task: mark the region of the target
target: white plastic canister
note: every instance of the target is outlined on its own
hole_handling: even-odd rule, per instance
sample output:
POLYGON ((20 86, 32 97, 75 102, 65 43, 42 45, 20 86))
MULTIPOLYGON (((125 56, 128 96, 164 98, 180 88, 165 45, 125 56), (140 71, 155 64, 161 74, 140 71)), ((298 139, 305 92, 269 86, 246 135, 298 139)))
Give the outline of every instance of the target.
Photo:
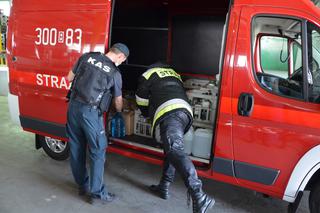
POLYGON ((197 129, 194 134, 194 138, 192 148, 192 152, 193 156, 206 159, 209 159, 211 154, 212 136, 213 136, 212 131, 213 130, 207 129, 197 129))
POLYGON ((184 152, 189 155, 190 155, 192 151, 192 147, 194 136, 194 130, 192 126, 191 126, 189 130, 184 136, 184 152))

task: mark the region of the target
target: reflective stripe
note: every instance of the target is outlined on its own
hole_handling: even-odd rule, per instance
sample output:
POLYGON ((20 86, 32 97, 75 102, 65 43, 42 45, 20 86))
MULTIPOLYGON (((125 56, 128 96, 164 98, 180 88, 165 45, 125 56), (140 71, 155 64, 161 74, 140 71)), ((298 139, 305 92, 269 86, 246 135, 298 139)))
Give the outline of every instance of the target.
POLYGON ((145 78, 147 81, 151 76, 152 74, 157 73, 157 74, 160 78, 169 77, 175 77, 179 79, 181 81, 182 81, 181 76, 174 71, 173 69, 163 68, 154 68, 152 69, 151 69, 142 74, 145 78))
POLYGON ((149 99, 145 99, 140 97, 136 95, 136 103, 140 106, 148 106, 149 104, 149 99))
POLYGON ((188 110, 193 117, 193 111, 189 103, 182 99, 172 99, 166 102, 165 102, 158 107, 155 113, 155 115, 153 121, 152 128, 152 132, 153 134, 153 129, 156 122, 161 116, 170 111, 181 108, 188 110))

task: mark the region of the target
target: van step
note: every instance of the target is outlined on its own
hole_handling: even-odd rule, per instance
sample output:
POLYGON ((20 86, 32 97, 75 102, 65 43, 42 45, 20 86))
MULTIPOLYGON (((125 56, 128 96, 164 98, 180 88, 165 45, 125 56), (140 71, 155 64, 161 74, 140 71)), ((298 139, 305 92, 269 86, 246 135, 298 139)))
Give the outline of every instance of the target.
MULTIPOLYGON (((130 140, 129 142, 126 137, 121 139, 117 138, 109 138, 110 143, 109 146, 108 151, 112 152, 116 152, 116 153, 125 155, 125 156, 134 158, 157 164, 162 164, 163 155, 163 151, 160 147, 158 143, 152 143, 156 146, 146 145, 144 144, 146 143, 139 143, 135 141, 130 140)), ((198 158, 190 155, 190 159, 194 162, 197 167, 207 167, 210 163, 210 161, 206 159, 198 158)), ((140 142, 145 138, 138 136, 134 136, 137 138, 143 138, 138 141, 140 142)))

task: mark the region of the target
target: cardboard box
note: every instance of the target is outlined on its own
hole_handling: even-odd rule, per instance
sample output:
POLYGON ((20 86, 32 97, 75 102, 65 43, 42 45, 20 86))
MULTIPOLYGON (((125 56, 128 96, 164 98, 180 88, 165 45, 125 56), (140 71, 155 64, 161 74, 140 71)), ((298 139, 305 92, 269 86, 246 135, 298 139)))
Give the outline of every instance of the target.
MULTIPOLYGON (((129 99, 123 98, 123 110, 126 111, 133 111, 137 108, 136 104, 135 99, 129 99)), ((114 98, 110 107, 109 112, 114 113, 116 112, 114 100, 114 98)))
POLYGON ((151 127, 151 123, 150 119, 146 118, 141 115, 141 111, 139 110, 135 110, 134 121, 134 134, 137 135, 145 137, 152 138, 151 127))
POLYGON ((124 111, 122 114, 123 117, 125 122, 126 131, 126 135, 132 135, 134 132, 134 111, 124 111))
POLYGON ((136 108, 136 104, 135 99, 133 99, 123 98, 123 109, 129 111, 134 111, 136 108))

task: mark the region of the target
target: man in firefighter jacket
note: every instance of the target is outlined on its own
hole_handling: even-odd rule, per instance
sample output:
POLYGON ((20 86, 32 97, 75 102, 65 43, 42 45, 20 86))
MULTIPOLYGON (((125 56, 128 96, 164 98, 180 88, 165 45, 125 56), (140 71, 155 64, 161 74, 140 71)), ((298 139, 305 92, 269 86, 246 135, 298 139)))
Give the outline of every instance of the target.
POLYGON ((117 43, 111 47, 110 51, 106 54, 95 52, 86 53, 81 56, 68 75, 68 80, 72 82, 71 90, 67 116, 67 128, 66 128, 70 146, 70 160, 71 168, 75 181, 78 185, 79 189, 79 195, 89 195, 89 200, 90 204, 99 203, 105 204, 114 200, 115 195, 108 192, 103 180, 104 173, 105 153, 107 142, 103 117, 103 112, 108 110, 112 97, 115 96, 115 107, 118 112, 122 112, 122 80, 121 75, 117 67, 128 57, 129 53, 127 46, 121 43, 117 43), (86 152, 87 146, 89 150, 90 166, 90 173, 88 174, 86 166, 86 152))
POLYGON ((141 111, 143 116, 152 118, 152 131, 157 141, 162 143, 165 155, 163 167, 163 171, 161 179, 158 185, 151 185, 150 189, 159 195, 162 199, 168 199, 169 195, 169 185, 173 182, 176 169, 184 181, 185 185, 188 189, 188 195, 191 195, 193 203, 193 213, 203 213, 213 206, 215 201, 202 191, 202 183, 199 179, 195 168, 191 160, 184 152, 184 144, 183 137, 190 127, 192 123, 193 119, 192 115, 193 113, 185 92, 180 75, 167 65, 159 62, 150 66, 148 70, 139 77, 138 88, 136 94, 136 101, 138 106, 141 111))

